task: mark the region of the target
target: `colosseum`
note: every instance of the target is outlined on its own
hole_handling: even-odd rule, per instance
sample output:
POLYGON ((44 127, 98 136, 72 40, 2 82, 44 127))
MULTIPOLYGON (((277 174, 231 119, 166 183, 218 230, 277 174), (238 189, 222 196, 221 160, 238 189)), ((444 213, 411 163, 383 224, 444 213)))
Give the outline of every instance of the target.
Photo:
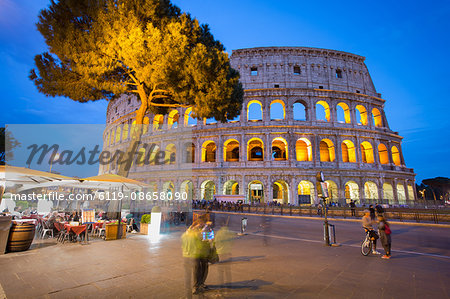
MULTIPOLYGON (((187 192, 189 198, 209 200, 213 198, 230 197, 240 198, 248 203, 276 201, 285 204, 318 204, 319 198, 316 183, 316 172, 323 171, 328 186, 330 201, 342 204, 354 200, 358 203, 381 202, 396 205, 417 199, 413 169, 406 167, 401 148, 402 137, 390 129, 384 110, 385 101, 376 90, 362 56, 340 51, 305 47, 262 47, 232 50, 231 64, 240 74, 245 93, 243 106, 239 117, 227 123, 218 123, 214 119, 194 120, 191 116, 191 109, 175 109, 166 115, 147 115, 144 122, 146 126, 142 141, 158 145, 151 149, 153 157, 157 151, 164 151, 168 162, 162 166, 155 163, 133 163, 129 177, 149 183, 153 191, 187 192)), ((140 105, 138 99, 132 96, 124 95, 109 103, 107 110, 107 122, 104 134, 104 148, 111 150, 123 149, 129 144, 134 112, 140 105)), ((116 173, 118 167, 106 165, 100 168, 100 173, 116 173)), ((145 147, 138 151, 145 154, 145 147)))

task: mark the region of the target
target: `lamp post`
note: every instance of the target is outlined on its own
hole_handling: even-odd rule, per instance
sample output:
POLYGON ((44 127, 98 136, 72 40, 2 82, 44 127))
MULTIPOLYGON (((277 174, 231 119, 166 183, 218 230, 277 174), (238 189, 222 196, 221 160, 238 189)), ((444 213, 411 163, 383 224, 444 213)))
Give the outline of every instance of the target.
POLYGON ((327 202, 326 198, 328 197, 328 191, 327 186, 325 182, 324 176, 322 171, 321 171, 316 174, 316 175, 318 190, 322 191, 321 192, 321 197, 323 200, 324 208, 323 206, 324 212, 324 228, 325 244, 326 246, 330 246, 329 226, 327 218, 327 202))

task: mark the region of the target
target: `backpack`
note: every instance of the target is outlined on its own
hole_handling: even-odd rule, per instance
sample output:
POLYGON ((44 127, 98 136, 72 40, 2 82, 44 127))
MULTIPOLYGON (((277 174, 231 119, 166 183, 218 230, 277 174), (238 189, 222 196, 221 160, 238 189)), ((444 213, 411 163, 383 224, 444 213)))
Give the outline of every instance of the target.
POLYGON ((385 231, 386 235, 390 235, 391 234, 391 230, 388 224, 386 222, 385 224, 385 231))

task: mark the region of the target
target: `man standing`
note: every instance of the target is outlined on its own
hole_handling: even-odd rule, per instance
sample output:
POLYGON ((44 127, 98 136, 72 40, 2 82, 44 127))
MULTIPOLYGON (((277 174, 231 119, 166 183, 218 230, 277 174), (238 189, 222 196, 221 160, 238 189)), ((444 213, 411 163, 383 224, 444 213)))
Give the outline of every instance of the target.
POLYGON ((356 206, 354 200, 351 200, 350 204, 351 210, 351 216, 356 216, 355 210, 356 206))
POLYGON ((368 210, 364 210, 364 215, 362 218, 362 225, 365 230, 366 234, 368 231, 370 237, 373 241, 373 249, 372 253, 375 254, 380 254, 376 249, 377 240, 379 237, 377 233, 374 230, 372 226, 374 223, 376 226, 376 220, 372 219, 371 216, 371 212, 368 210))

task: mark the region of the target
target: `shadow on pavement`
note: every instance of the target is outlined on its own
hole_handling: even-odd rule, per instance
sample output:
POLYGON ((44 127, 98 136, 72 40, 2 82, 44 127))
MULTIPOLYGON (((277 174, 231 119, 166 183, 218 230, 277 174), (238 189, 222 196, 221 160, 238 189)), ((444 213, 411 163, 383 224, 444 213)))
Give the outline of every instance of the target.
POLYGON ((233 257, 229 259, 221 261, 219 262, 222 263, 238 262, 247 261, 251 261, 253 259, 258 259, 265 258, 265 256, 241 256, 239 257, 233 257))
POLYGON ((236 282, 228 283, 221 285, 209 285, 210 289, 212 290, 229 289, 243 289, 256 290, 263 286, 271 285, 274 283, 272 282, 266 281, 258 279, 253 279, 255 280, 249 280, 236 282))

